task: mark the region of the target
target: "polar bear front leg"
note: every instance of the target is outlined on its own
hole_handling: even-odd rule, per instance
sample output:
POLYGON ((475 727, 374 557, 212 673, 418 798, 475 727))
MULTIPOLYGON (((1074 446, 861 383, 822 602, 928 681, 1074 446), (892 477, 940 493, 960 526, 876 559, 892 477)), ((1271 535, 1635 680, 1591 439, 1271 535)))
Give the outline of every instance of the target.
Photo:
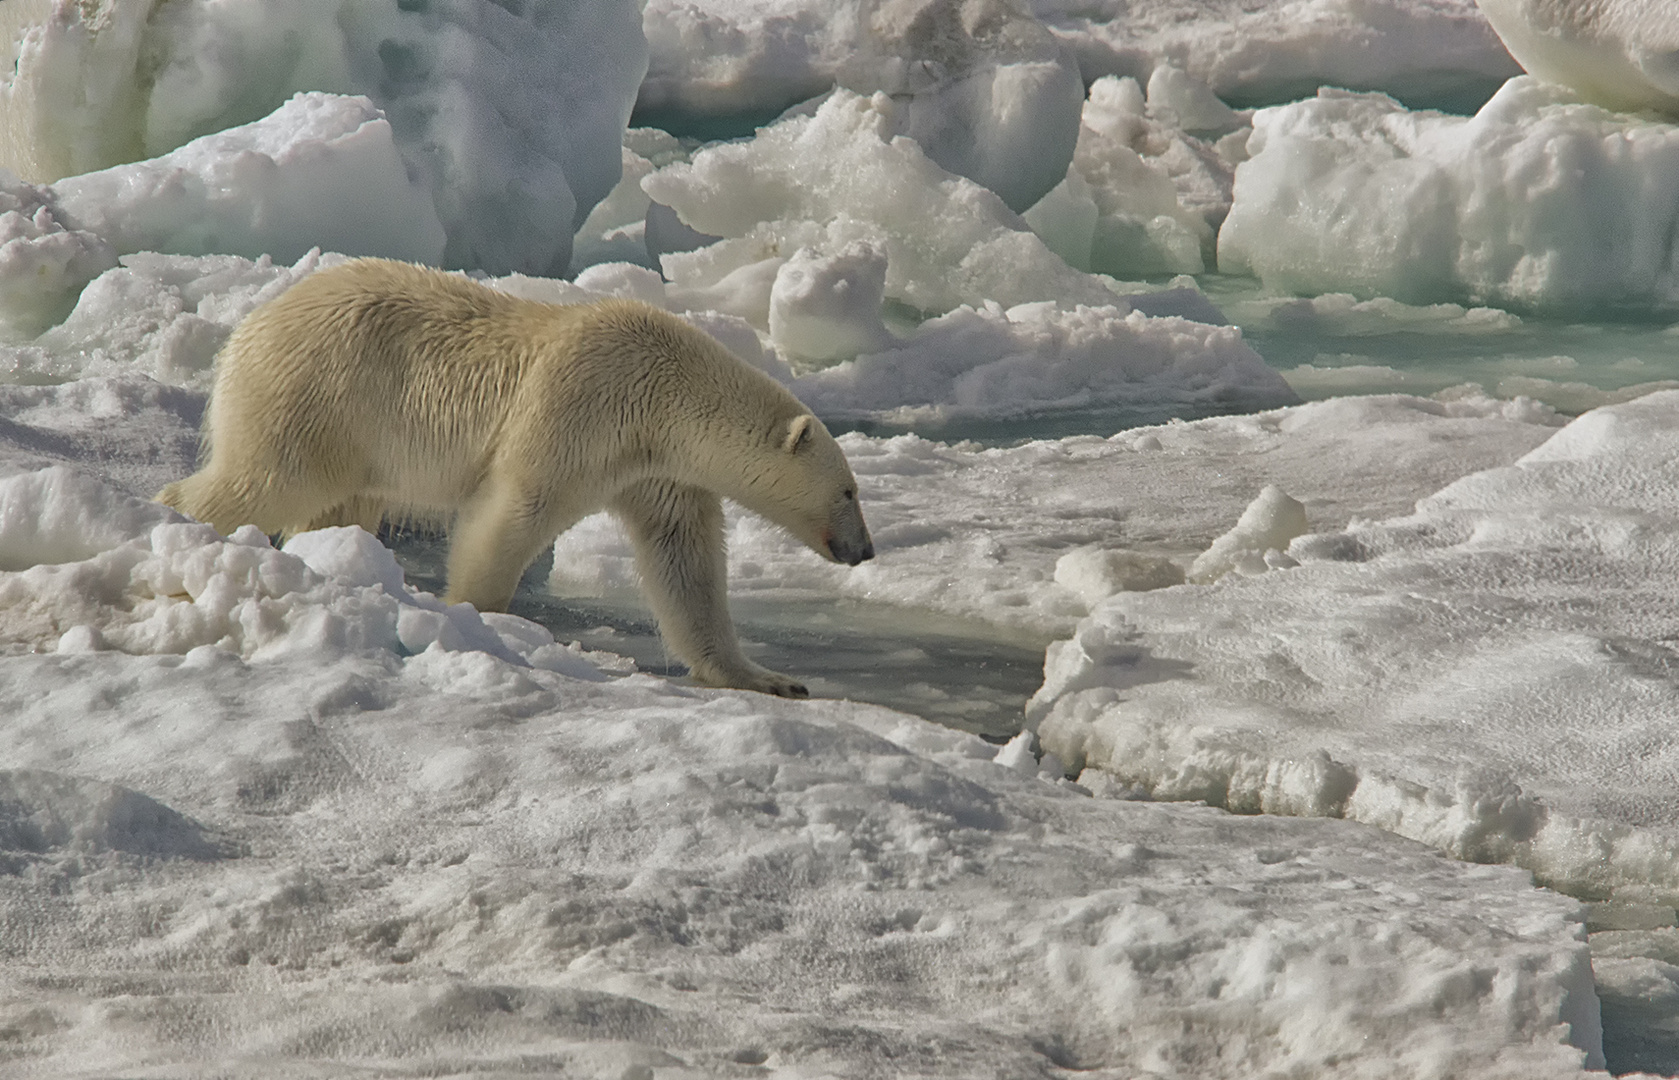
POLYGON ((727 572, 721 500, 716 494, 701 488, 657 479, 637 483, 621 492, 610 507, 630 533, 646 597, 655 614, 666 642, 689 665, 693 679, 705 685, 746 689, 787 697, 807 697, 806 687, 790 677, 755 664, 742 654, 727 606, 726 589, 727 572))

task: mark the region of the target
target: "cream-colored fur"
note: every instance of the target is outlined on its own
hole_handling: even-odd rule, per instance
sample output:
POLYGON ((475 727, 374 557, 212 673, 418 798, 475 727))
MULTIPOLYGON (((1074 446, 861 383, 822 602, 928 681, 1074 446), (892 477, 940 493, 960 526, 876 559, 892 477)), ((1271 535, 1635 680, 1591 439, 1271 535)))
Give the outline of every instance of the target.
POLYGON ((644 587, 668 643, 702 683, 802 697, 804 687, 743 657, 728 613, 721 495, 784 526, 824 557, 854 565, 874 554, 857 502, 854 476, 827 429, 783 387, 683 320, 634 300, 564 307, 521 300, 457 276, 402 263, 363 258, 313 275, 247 317, 222 349, 206 420, 207 460, 199 473, 165 487, 156 498, 227 533, 247 522, 274 534, 347 523, 374 531, 387 513, 453 518, 447 599, 503 611, 533 557, 581 517, 606 507, 623 520, 634 542, 644 587))

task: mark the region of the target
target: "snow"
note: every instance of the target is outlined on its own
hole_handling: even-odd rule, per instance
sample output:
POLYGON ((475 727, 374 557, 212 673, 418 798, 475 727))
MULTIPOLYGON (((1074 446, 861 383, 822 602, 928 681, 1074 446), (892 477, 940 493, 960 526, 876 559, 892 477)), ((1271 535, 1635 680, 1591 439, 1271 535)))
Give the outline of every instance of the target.
POLYGON ((1182 69, 1228 103, 1248 106, 1277 104, 1308 95, 1323 85, 1391 93, 1420 107, 1472 108, 1518 69, 1472 0, 1298 0, 1277 4, 1257 4, 1240 0, 1032 0, 1032 10, 1075 50, 1087 82, 1107 74, 1147 79, 1162 62, 1182 69))
POLYGON ((1071 765, 1096 764, 1164 798, 1202 797, 1217 806, 1345 817, 1375 823, 1465 858, 1513 862, 1570 891, 1646 903, 1679 885, 1679 832, 1670 797, 1676 774, 1665 734, 1673 709, 1666 635, 1671 606, 1666 589, 1675 499, 1670 478, 1647 463, 1668 459, 1679 395, 1668 391, 1587 413, 1513 464, 1466 476, 1418 503, 1415 513, 1299 537, 1273 565, 1247 565, 1209 589, 1119 594, 1096 607, 1071 639, 1050 647, 1045 686, 1030 709, 1046 745, 1071 765))
POLYGON ((899 104, 882 93, 869 97, 838 89, 810 116, 793 116, 763 130, 752 141, 714 145, 646 177, 641 185, 655 202, 673 208, 688 227, 725 240, 701 250, 663 256, 663 270, 673 283, 687 288, 713 286, 732 273, 806 246, 833 252, 857 240, 872 243, 888 256, 886 296, 934 314, 992 299, 1006 305, 1049 298, 1089 303, 1113 296, 1098 279, 1073 271, 1051 252, 995 194, 936 165, 915 142, 896 133, 899 104))
POLYGON ((302 90, 367 96, 385 116, 405 168, 431 196, 447 237, 445 263, 499 273, 562 270, 569 264, 572 232, 619 180, 621 135, 647 58, 634 0, 532 0, 521 5, 468 0, 410 3, 405 0, 180 0, 157 14, 141 0, 56 1, 18 44, 16 68, 0 87, 0 124, 12 149, 11 168, 39 183, 163 155, 202 136, 259 120, 302 90))
MULTIPOLYGON (((1479 104, 1500 82, 1520 71, 1472 0, 1302 0, 1285 4, 1257 4, 1231 0, 1037 0, 1024 5, 1071 52, 1086 84, 1109 74, 1147 80, 1157 65, 1171 63, 1230 101, 1246 105, 1274 104, 1311 93, 1320 85, 1385 90, 1422 105, 1479 104)), ((643 19, 652 59, 637 109, 691 125, 705 118, 758 117, 758 123, 837 84, 861 92, 915 90, 887 82, 907 59, 932 69, 979 43, 1012 60, 1022 48, 1003 49, 965 27, 1000 23, 1045 55, 1033 29, 1002 4, 975 0, 650 0, 643 19)))
POLYGON ((393 141, 391 125, 367 98, 301 92, 261 120, 201 137, 157 158, 66 178, 48 187, 57 204, 57 214, 71 227, 97 235, 120 255, 143 251, 198 255, 231 254, 295 262, 312 248, 327 246, 349 255, 372 255, 435 264, 444 256, 445 234, 428 191, 412 182, 393 141))
POLYGON ((588 0, 10 0, 0 7, 0 160, 0 343, 0 1072, 23 1077, 396 1075, 813 1076, 1578 1077, 1595 1068, 1673 1070, 1679 839, 1672 803, 1670 607, 1679 393, 1643 396, 1671 371, 1624 351, 1671 337, 1674 126, 1596 95, 1615 64, 1663 86, 1666 39, 1649 6, 1521 7, 1522 20, 1588 57, 1511 81, 1472 117, 1412 111, 1429 103, 1471 110, 1517 69, 1468 0, 1080 0, 588 0), (611 651, 659 659, 597 613, 638 610, 630 546, 608 517, 578 523, 526 582, 514 615, 448 605, 420 586, 439 542, 341 527, 274 543, 250 527, 225 538, 148 500, 194 467, 214 353, 241 318, 309 273, 365 250, 453 266, 508 293, 565 304, 630 295, 680 313, 840 424, 879 555, 856 569, 830 565, 758 518, 729 509, 727 570, 748 648, 843 694, 834 654, 860 651, 923 717, 837 697, 800 702, 694 687, 611 651), (990 679, 1049 646, 1025 730, 995 723, 1026 694, 990 679), (1300 402, 1295 393, 1382 381, 1435 391, 1300 402), (959 632, 978 675, 961 687, 937 635, 959 632), (1044 439, 1137 415, 1207 418, 1044 439), (1007 431, 990 446, 931 435, 1007 431), (1400 353, 1438 354, 1424 380, 1400 353))
POLYGON ((894 97, 893 132, 913 138, 937 165, 993 190, 1016 212, 1029 207, 1059 181, 1073 152, 1084 88, 1076 62, 1045 27, 1019 7, 1004 0, 843 0, 839 3, 650 0, 642 15, 652 57, 637 108, 681 132, 707 117, 769 117, 837 86, 866 97, 879 92, 894 97))
POLYGON ((1581 103, 1569 92, 1524 76, 1512 79, 1471 119, 1408 110, 1387 96, 1324 90, 1314 99, 1257 112, 1247 147, 1250 158, 1236 169, 1234 202, 1218 239, 1218 263, 1223 272, 1255 274, 1272 290, 1298 293, 1351 292, 1366 299, 1380 295, 1409 303, 1470 302, 1567 311, 1594 305, 1671 309, 1679 302, 1679 265, 1666 238, 1679 220, 1679 126, 1581 103))
POLYGON ((1545 0, 1479 0, 1480 6, 1514 58, 1532 75, 1576 90, 1585 100, 1613 109, 1631 111, 1646 109, 1679 116, 1679 14, 1660 0, 1606 0, 1588 5, 1545 0))

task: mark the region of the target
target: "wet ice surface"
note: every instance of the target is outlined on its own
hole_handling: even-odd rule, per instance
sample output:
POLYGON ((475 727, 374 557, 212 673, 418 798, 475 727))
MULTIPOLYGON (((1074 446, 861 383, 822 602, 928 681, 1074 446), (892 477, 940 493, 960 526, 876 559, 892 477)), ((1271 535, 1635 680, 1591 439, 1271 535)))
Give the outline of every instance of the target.
MULTIPOLYGON (((997 742, 1021 730, 1025 702, 1042 682, 1043 646, 1031 647, 1030 638, 935 614, 858 601, 810 600, 735 600, 730 603, 744 651, 754 662, 799 676, 814 697, 850 699, 899 709, 997 742)), ((564 597, 546 587, 552 551, 533 563, 508 610, 543 625, 560 640, 633 658, 639 670, 678 679, 687 669, 666 651, 649 610, 636 596, 564 597)), ((412 584, 442 594, 446 540, 422 531, 400 528, 383 533, 412 584)))

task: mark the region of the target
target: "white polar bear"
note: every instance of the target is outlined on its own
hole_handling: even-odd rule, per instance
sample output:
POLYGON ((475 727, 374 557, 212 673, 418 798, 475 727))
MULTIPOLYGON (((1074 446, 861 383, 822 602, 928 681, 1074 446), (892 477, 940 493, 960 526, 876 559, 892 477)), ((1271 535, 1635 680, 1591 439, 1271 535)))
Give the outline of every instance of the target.
POLYGON ((742 654, 727 610, 723 495, 774 521, 832 561, 855 565, 874 556, 852 472, 827 428, 787 390, 692 326, 657 308, 629 300, 566 307, 518 299, 455 275, 389 260, 360 259, 314 274, 248 316, 221 350, 205 425, 208 459, 198 473, 165 487, 156 498, 227 533, 247 522, 273 534, 352 523, 374 532, 386 514, 453 519, 447 599, 503 611, 526 567, 555 537, 586 515, 606 507, 624 522, 632 538, 645 592, 669 645, 704 684, 804 697, 800 683, 753 663, 742 654))

